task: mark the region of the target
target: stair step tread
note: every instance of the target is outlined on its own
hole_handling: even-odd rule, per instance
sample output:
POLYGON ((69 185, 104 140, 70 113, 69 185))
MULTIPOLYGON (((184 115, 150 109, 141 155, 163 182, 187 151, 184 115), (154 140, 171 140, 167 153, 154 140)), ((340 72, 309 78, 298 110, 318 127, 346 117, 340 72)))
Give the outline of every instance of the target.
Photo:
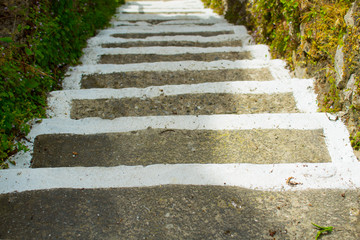
POLYGON ((261 130, 187 130, 164 129, 150 129, 120 133, 113 133, 89 135, 58 134, 54 135, 40 135, 35 138, 32 168, 57 167, 109 167, 123 165, 141 165, 145 166, 156 164, 189 164, 193 163, 208 164, 215 163, 219 164, 234 163, 267 164, 294 163, 318 163, 331 162, 324 139, 322 130, 289 130, 283 129, 261 130))
POLYGON ((129 239, 155 238, 160 239, 197 237, 203 239, 223 238, 250 239, 266 239, 274 237, 281 239, 313 239, 318 231, 310 223, 314 222, 323 226, 334 226, 335 230, 329 235, 335 239, 346 239, 353 240, 358 239, 358 230, 351 213, 355 213, 359 206, 357 202, 359 194, 359 190, 314 190, 282 192, 257 191, 234 187, 206 186, 183 186, 171 185, 146 188, 97 189, 59 189, 6 194, 0 196, 0 200, 2 208, 2 222, 5 227, 0 232, 2 238, 26 238, 30 236, 38 239, 47 237, 56 238, 73 238, 96 239, 104 238, 129 239))
POLYGON ((224 22, 224 18, 223 17, 216 14, 211 14, 208 12, 205 14, 201 13, 179 14, 174 13, 172 14, 132 14, 123 14, 119 13, 114 15, 114 19, 120 21, 120 20, 131 21, 155 20, 198 20, 209 19, 213 21, 219 20, 220 22, 224 22))
POLYGON ((71 112, 70 117, 73 119, 78 119, 90 117, 99 117, 105 119, 112 119, 121 117, 136 116, 151 116, 174 115, 201 115, 224 114, 244 114, 267 113, 292 113, 299 112, 296 107, 295 99, 291 93, 265 94, 240 94, 218 93, 203 93, 197 94, 190 94, 168 95, 142 99, 136 98, 106 99, 74 99, 71 104, 71 112))
POLYGON ((106 43, 101 45, 101 47, 106 48, 121 48, 142 47, 151 47, 155 46, 170 47, 199 47, 203 48, 212 47, 224 47, 222 46, 231 47, 240 47, 243 45, 241 40, 229 40, 231 41, 209 42, 205 42, 183 41, 135 41, 131 42, 113 43, 106 43))
POLYGON ((234 69, 212 70, 184 71, 143 71, 123 72, 103 74, 82 74, 81 87, 85 89, 96 88, 117 88, 138 87, 140 88, 152 86, 158 86, 170 84, 174 85, 181 84, 194 84, 201 83, 220 82, 224 81, 228 82, 233 81, 268 81, 275 80, 268 68, 261 68, 257 69, 234 69))
POLYGON ((105 54, 100 56, 98 63, 101 64, 129 64, 133 63, 154 62, 165 62, 188 61, 204 61, 209 62, 218 60, 222 59, 223 60, 231 60, 229 61, 248 59, 252 59, 252 55, 248 52, 227 52, 225 53, 219 52, 215 53, 195 53, 173 54, 166 55, 164 54, 124 54, 118 55, 110 54, 112 55, 105 54))
POLYGON ((206 48, 190 47, 166 47, 122 48, 102 48, 96 47, 84 49, 85 54, 82 58, 83 64, 97 64, 95 63, 104 64, 128 64, 152 62, 168 62, 189 61, 210 62, 222 60, 230 61, 247 60, 257 59, 268 60, 270 59, 270 54, 266 45, 258 45, 256 46, 234 47, 210 47, 206 48))

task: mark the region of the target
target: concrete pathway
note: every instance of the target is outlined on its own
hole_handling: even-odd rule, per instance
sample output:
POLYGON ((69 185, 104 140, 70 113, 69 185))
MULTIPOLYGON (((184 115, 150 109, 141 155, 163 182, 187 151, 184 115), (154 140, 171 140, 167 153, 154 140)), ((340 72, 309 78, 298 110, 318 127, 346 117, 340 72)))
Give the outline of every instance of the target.
POLYGON ((318 112, 312 79, 291 79, 283 61, 271 59, 267 46, 254 44, 245 27, 230 25, 221 17, 204 8, 198 0, 174 1, 132 1, 119 8, 109 28, 101 31, 89 41, 80 65, 69 70, 64 82, 64 90, 49 93, 49 118, 35 124, 28 137, 31 151, 15 156, 17 166, 0 172, 0 209, 1 219, 0 238, 125 239, 311 239, 317 234, 310 222, 335 227, 335 231, 323 239, 360 239, 360 165, 352 151, 345 125, 334 117, 318 112))

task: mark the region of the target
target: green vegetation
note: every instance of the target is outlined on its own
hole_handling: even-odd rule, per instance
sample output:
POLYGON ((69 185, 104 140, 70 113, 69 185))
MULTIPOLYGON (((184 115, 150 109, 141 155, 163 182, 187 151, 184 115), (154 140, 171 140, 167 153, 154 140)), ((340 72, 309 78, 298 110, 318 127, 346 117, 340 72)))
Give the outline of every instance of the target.
POLYGON ((318 230, 317 234, 315 238, 315 240, 316 240, 324 233, 330 233, 335 229, 331 226, 327 227, 323 227, 318 225, 314 223, 311 224, 314 225, 318 230))
POLYGON ((10 5, 2 9, 0 13, 8 18, 16 19, 10 24, 15 24, 17 18, 22 20, 20 24, 15 25, 11 35, 0 37, 0 141, 0 169, 9 167, 4 161, 13 154, 21 150, 26 150, 21 142, 30 130, 29 121, 35 118, 45 117, 46 96, 49 91, 59 88, 67 66, 78 63, 82 48, 86 46, 86 40, 95 34, 96 29, 102 28, 107 24, 122 0, 85 0, 37 1, 33 0, 20 5, 10 5))
POLYGON ((298 71, 306 70, 304 77, 311 77, 316 79, 316 88, 318 95, 319 107, 321 111, 334 112, 342 111, 346 113, 345 120, 348 124, 351 136, 352 145, 360 149, 360 38, 360 0, 352 0, 273 0, 203 0, 209 7, 222 5, 226 7, 225 18, 232 23, 245 25, 250 31, 257 43, 267 44, 270 48, 273 58, 280 58, 286 60, 290 69, 298 71), (339 82, 335 68, 335 57, 338 46, 342 46, 344 55, 344 76, 339 82), (355 20, 352 26, 347 24, 344 18, 354 2, 355 6, 352 16, 355 20), (355 81, 355 88, 347 90, 345 85, 353 74, 355 81), (346 91, 355 91, 347 97, 346 91))
POLYGON ((205 7, 214 9, 214 12, 219 14, 222 15, 224 11, 224 5, 222 0, 201 0, 204 4, 205 7))

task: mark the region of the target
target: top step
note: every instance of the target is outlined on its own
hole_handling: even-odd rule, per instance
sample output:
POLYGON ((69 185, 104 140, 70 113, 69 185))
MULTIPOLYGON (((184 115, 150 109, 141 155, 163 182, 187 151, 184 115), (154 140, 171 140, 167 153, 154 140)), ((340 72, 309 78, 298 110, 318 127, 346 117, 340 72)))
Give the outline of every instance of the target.
POLYGON ((138 21, 159 20, 169 20, 167 21, 174 20, 211 20, 215 21, 220 20, 218 21, 224 22, 224 18, 223 17, 218 15, 211 12, 207 12, 207 14, 199 13, 180 14, 178 13, 170 13, 164 14, 166 13, 154 14, 133 14, 129 13, 125 14, 119 13, 115 15, 113 19, 116 21, 138 21))
POLYGON ((143 14, 148 13, 146 14, 171 13, 180 13, 184 14, 195 13, 208 14, 212 14, 212 11, 208 9, 204 9, 203 5, 201 1, 172 1, 168 2, 158 1, 149 1, 145 2, 128 2, 117 10, 119 13, 128 14, 126 13, 135 14, 143 14))

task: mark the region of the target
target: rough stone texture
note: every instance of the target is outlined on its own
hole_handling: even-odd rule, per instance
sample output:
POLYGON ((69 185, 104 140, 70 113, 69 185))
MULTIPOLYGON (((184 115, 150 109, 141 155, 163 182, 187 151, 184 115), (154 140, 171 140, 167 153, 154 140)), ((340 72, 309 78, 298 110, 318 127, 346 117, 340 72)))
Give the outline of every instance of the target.
POLYGON ((353 73, 350 77, 350 78, 346 86, 345 92, 343 92, 344 96, 343 96, 345 101, 348 102, 352 101, 353 98, 352 97, 353 93, 355 95, 356 95, 356 92, 353 90, 357 90, 355 89, 354 89, 356 81, 355 79, 355 75, 353 73), (355 92, 355 94, 354 93, 355 92))
POLYGON ((337 87, 341 89, 345 87, 346 82, 343 77, 344 77, 343 69, 344 67, 344 59, 343 46, 338 45, 335 56, 335 61, 336 79, 336 83, 337 87))
POLYGON ((232 94, 222 93, 218 94, 212 93, 206 93, 204 94, 186 94, 165 96, 163 95, 158 97, 141 99, 137 98, 107 99, 84 99, 78 100, 76 99, 72 101, 71 116, 72 119, 77 119, 89 117, 99 117, 105 119, 112 119, 120 117, 133 116, 180 115, 201 115, 224 114, 244 114, 267 113, 291 113, 298 112, 294 98, 291 93, 273 94, 232 94))
POLYGON ((117 43, 113 43, 103 44, 102 47, 105 48, 121 48, 140 47, 159 46, 186 47, 200 47, 204 48, 213 47, 220 47, 224 46, 233 47, 239 47, 243 46, 241 40, 234 40, 232 41, 210 42, 203 42, 181 41, 137 41, 131 42, 117 43))
POLYGON ((231 61, 247 59, 252 59, 250 52, 217 52, 213 53, 190 53, 169 55, 151 54, 132 54, 110 55, 103 55, 100 57, 99 64, 125 64, 134 63, 155 62, 164 62, 187 61, 205 61, 207 62, 221 60, 229 60, 231 61))
POLYGON ((81 82, 81 88, 87 89, 92 88, 118 88, 137 87, 142 88, 150 86, 172 85, 185 84, 192 84, 210 82, 237 81, 269 81, 274 79, 268 68, 262 68, 260 69, 233 69, 211 70, 183 71, 162 71, 158 72, 154 71, 123 72, 119 73, 83 75, 81 82))
POLYGON ((322 130, 262 130, 258 129, 248 130, 224 130, 220 131, 210 130, 184 130, 162 129, 148 129, 144 130, 122 133, 83 135, 58 134, 54 135, 40 135, 36 137, 32 163, 32 167, 37 168, 41 167, 106 166, 131 165, 169 164, 190 163, 251 163, 260 164, 291 163, 302 162, 306 163, 331 162, 325 143, 322 130))
POLYGON ((321 239, 352 240, 360 240, 360 194, 358 190, 316 190, 285 192, 274 192, 250 190, 234 187, 208 186, 185 186, 171 185, 146 188, 108 189, 59 189, 6 194, 0 196, 0 211, 2 224, 0 226, 0 238, 5 239, 245 239, 314 239, 317 231, 311 224, 313 222, 323 226, 334 226, 335 230, 329 235, 321 239))
POLYGON ((234 34, 234 32, 232 31, 212 31, 210 32, 175 32, 155 33, 122 33, 114 34, 111 36, 118 38, 132 39, 141 38, 145 38, 155 36, 180 36, 178 35, 185 36, 199 36, 208 37, 222 35, 230 34, 234 34))
POLYGON ((355 19, 353 15, 356 10, 356 2, 354 2, 351 7, 348 11, 346 15, 344 17, 345 23, 346 21, 347 26, 353 27, 355 24, 355 19))

